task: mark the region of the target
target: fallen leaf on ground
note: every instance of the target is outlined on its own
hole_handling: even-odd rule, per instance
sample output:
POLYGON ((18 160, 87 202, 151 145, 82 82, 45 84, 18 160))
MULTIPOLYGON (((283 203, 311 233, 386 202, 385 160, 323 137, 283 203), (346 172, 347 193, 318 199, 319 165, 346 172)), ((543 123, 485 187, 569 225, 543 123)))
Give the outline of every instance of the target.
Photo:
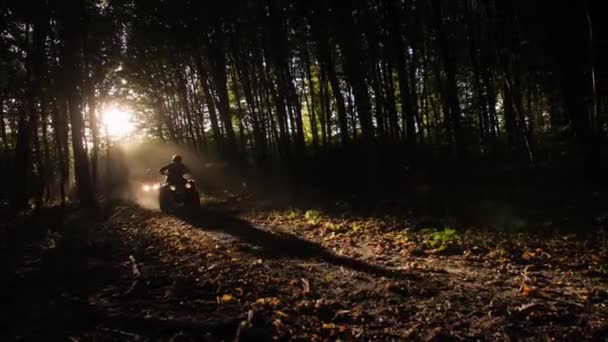
POLYGON ((537 303, 526 303, 528 304, 524 304, 517 308, 517 309, 519 312, 523 312, 527 311, 532 308, 538 305, 537 303))
POLYGON ((520 287, 519 292, 521 293, 525 296, 529 296, 533 294, 534 294, 535 290, 534 288, 529 286, 525 284, 524 284, 520 287))
POLYGON ((256 300, 254 304, 262 306, 268 306, 275 307, 279 305, 280 303, 280 299, 276 297, 266 297, 264 298, 260 298, 256 300))
POLYGON ((222 303, 226 303, 231 301, 235 298, 230 294, 225 294, 218 300, 222 303))
POLYGON ((307 279, 303 278, 301 280, 303 284, 303 294, 307 294, 310 293, 310 283, 307 279))
POLYGON ((323 329, 335 329, 336 327, 337 326, 333 323, 323 323, 322 326, 323 329))
POLYGON ((533 252, 527 251, 522 254, 522 259, 527 260, 531 260, 536 257, 536 254, 533 252))
POLYGON ((289 316, 285 313, 279 310, 276 310, 273 312, 279 316, 283 317, 287 317, 289 316))

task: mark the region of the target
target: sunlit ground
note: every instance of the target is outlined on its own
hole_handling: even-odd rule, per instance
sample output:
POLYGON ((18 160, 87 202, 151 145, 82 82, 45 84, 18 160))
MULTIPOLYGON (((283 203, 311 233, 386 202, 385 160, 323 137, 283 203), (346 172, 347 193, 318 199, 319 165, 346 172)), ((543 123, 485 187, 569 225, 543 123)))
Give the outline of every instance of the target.
POLYGON ((124 138, 130 136, 135 130, 135 125, 133 121, 133 114, 128 109, 117 107, 107 107, 103 112, 102 116, 103 128, 111 138, 124 138))

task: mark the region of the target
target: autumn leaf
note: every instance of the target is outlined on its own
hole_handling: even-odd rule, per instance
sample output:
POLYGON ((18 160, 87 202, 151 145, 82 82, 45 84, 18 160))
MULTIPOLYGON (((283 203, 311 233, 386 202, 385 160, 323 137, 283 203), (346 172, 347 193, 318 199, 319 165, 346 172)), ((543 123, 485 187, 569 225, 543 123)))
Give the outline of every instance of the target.
POLYGON ((263 298, 260 298, 256 300, 254 304, 256 305, 263 306, 268 306, 275 307, 279 305, 281 303, 279 298, 275 297, 267 297, 263 298))
POLYGON ((233 300, 235 298, 230 294, 224 294, 223 296, 219 298, 219 302, 223 303, 227 303, 233 300))
POLYGON ((536 255, 534 252, 526 251, 522 254, 522 259, 527 260, 535 259, 536 255))
POLYGON ((343 332, 347 330, 347 327, 343 325, 337 325, 333 323, 323 323, 322 325, 322 329, 333 330, 338 330, 339 332, 343 332))
POLYGON ((336 327, 337 326, 333 323, 323 323, 322 326, 323 329, 335 329, 336 327))
POLYGON ((595 261, 596 262, 602 262, 604 258, 600 255, 596 254, 592 254, 591 256, 591 260, 595 261))
POLYGON ((289 316, 285 313, 279 310, 276 310, 273 312, 279 316, 283 317, 287 317, 289 316))
POLYGON ((310 293, 310 283, 307 279, 303 278, 301 280, 303 284, 303 294, 307 294, 310 293))
POLYGON ((525 284, 524 284, 520 287, 519 292, 521 293, 525 296, 529 296, 533 294, 534 294, 535 290, 534 288, 529 286, 525 284))

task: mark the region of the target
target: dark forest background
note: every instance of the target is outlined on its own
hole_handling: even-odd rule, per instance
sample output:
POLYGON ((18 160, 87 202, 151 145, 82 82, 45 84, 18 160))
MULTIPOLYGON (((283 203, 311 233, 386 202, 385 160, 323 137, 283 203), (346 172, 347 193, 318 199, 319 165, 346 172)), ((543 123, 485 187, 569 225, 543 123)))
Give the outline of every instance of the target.
POLYGON ((423 187, 420 177, 454 183, 469 179, 492 183, 511 178, 521 183, 553 179, 577 182, 602 180, 604 144, 608 121, 608 55, 608 33, 601 20, 600 1, 456 0, 308 0, 213 1, 175 0, 1 0, 0 27, 0 197, 14 209, 25 208, 31 198, 38 204, 66 198, 74 182, 81 203, 93 207, 102 186, 100 164, 110 140, 106 139, 100 117, 105 105, 114 100, 134 110, 140 133, 148 139, 184 146, 209 160, 222 160, 235 169, 277 182, 277 174, 287 175, 288 183, 334 190, 338 192, 402 190, 400 183, 423 187), (535 169, 534 177, 521 171, 535 169))

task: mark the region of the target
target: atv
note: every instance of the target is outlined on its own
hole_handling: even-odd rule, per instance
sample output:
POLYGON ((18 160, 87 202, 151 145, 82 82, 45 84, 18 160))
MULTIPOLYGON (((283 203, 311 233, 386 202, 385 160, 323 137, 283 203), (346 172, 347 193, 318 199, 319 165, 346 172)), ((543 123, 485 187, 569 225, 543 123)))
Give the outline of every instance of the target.
POLYGON ((164 183, 159 186, 159 202, 160 210, 164 213, 174 213, 191 212, 200 208, 200 196, 194 180, 184 180, 184 182, 180 184, 174 184, 164 183))

